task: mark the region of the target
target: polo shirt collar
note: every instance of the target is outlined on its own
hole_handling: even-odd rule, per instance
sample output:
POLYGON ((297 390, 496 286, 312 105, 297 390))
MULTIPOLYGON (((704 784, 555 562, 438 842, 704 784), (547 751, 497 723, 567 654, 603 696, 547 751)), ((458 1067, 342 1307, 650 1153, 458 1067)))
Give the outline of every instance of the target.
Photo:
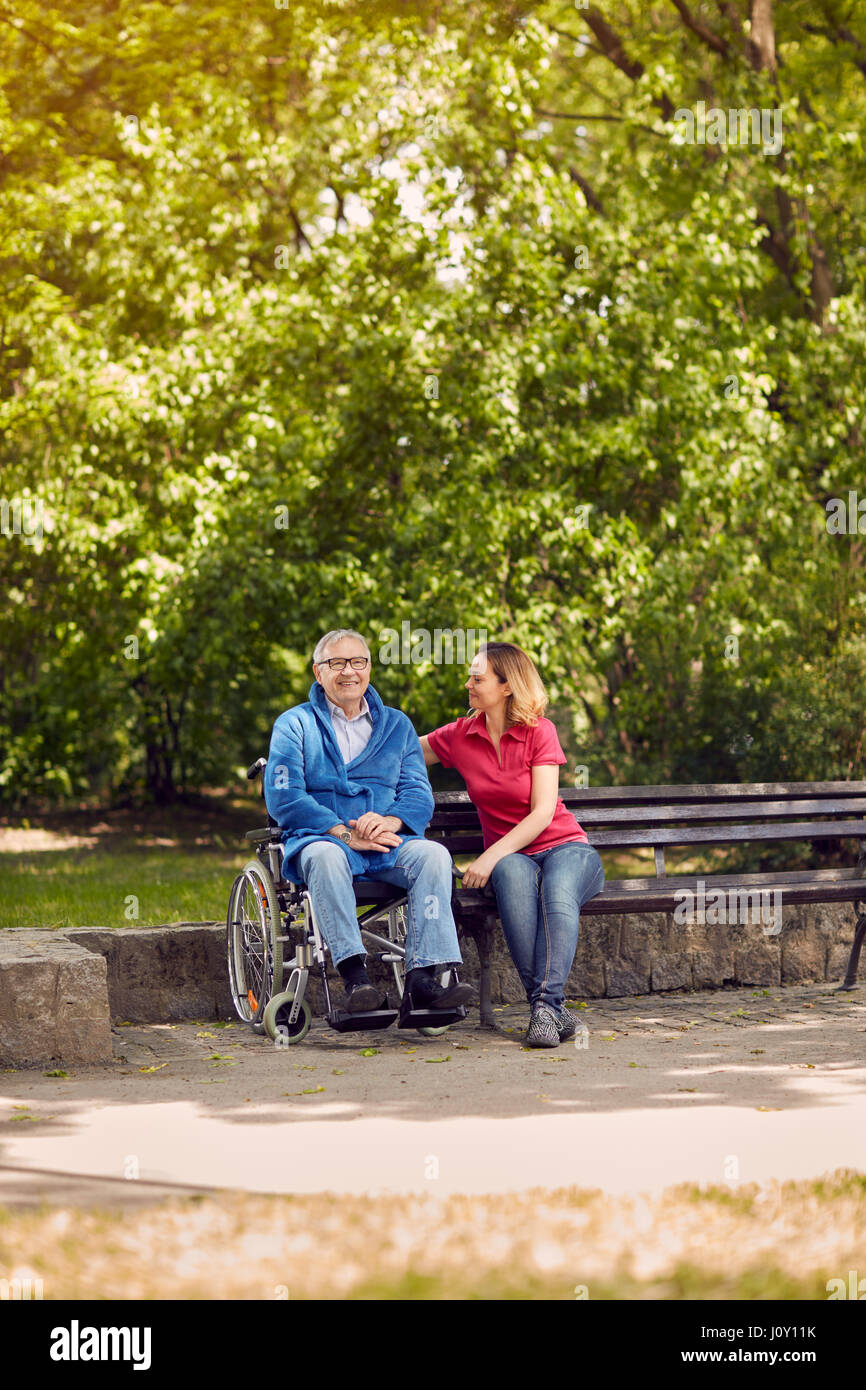
MULTIPOLYGON (((467 734, 475 734, 485 737, 492 744, 492 739, 487 729, 485 712, 481 711, 470 720, 467 730, 467 734)), ((518 723, 509 726, 505 729, 503 737, 510 734, 517 740, 522 742, 526 740, 528 733, 528 725, 518 723)))

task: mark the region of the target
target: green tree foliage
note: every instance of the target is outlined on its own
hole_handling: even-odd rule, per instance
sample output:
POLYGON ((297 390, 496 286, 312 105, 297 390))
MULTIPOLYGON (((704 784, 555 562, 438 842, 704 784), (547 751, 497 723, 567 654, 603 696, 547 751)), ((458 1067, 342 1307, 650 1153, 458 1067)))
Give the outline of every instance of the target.
MULTIPOLYGON (((328 626, 359 626, 377 653, 387 629, 479 629, 523 643, 541 663, 565 743, 595 781, 787 779, 862 776, 864 642, 861 532, 828 532, 827 501, 866 491, 862 462, 864 375, 863 128, 866 111, 866 23, 854 3, 591 4, 429 0, 195 6, 144 0, 0 0, 0 494, 7 504, 0 544, 0 798, 146 790, 158 799, 219 782, 264 746, 275 713, 307 694, 311 645, 328 626), (726 144, 686 138, 699 110, 766 114, 762 143, 747 120, 726 144)), ((418 661, 380 665, 375 684, 425 728, 463 712, 463 668, 418 661)))

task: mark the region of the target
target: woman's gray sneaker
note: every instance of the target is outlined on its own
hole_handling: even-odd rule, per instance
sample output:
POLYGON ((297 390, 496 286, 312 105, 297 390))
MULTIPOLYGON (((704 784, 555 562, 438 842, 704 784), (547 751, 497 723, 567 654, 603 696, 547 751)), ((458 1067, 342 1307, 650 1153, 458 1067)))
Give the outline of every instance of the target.
POLYGON ((557 1047, 561 1042, 557 1016, 549 1006, 542 1004, 533 1007, 525 1039, 526 1044, 531 1047, 557 1047))
POLYGON ((571 1011, 563 1006, 558 1015, 557 1023, 560 1041, 565 1041, 574 1037, 577 1030, 576 1022, 571 1011))

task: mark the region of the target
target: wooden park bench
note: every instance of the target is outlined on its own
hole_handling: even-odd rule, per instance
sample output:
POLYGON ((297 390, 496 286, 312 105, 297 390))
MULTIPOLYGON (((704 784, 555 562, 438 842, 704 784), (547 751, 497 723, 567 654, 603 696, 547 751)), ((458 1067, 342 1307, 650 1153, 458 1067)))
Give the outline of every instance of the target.
MULTIPOLYGON (((866 782, 829 782, 568 788, 559 793, 604 859, 606 851, 653 849, 656 875, 607 881, 602 891, 583 906, 581 915, 672 912, 683 902, 681 889, 697 894, 701 882, 707 895, 719 890, 758 894, 761 890, 780 890, 783 904, 863 901, 842 989, 854 989, 866 919, 866 782), (742 874, 668 875, 664 856, 667 848, 700 848, 850 838, 858 841, 859 854, 854 866, 742 874)), ((480 1001, 482 1026, 493 1026, 491 995, 491 945, 498 922, 495 899, 489 890, 457 888, 453 902, 459 927, 475 941, 481 966, 480 1001)), ((465 792, 448 792, 435 795, 435 812, 426 836, 442 843, 454 857, 476 856, 484 849, 478 817, 465 792)))

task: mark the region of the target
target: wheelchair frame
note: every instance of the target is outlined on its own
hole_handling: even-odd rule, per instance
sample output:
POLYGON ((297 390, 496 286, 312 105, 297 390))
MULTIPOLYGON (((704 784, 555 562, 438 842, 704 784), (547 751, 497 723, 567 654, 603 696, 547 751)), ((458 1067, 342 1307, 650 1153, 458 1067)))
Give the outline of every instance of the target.
MULTIPOLYGON (((227 914, 227 962, 232 1001, 239 1018, 283 1047, 301 1042, 309 1030, 313 1015, 305 997, 310 970, 317 969, 322 982, 328 1025, 339 1033, 387 1028, 398 1019, 399 1009, 392 1009, 386 992, 383 1007, 355 1014, 333 1005, 327 973, 328 947, 319 927, 307 887, 282 879, 283 847, 278 826, 268 814, 268 827, 246 832, 245 838, 255 845, 256 858, 246 864, 232 885, 227 914), (283 948, 287 944, 295 947, 289 959, 283 948)), ((358 921, 362 940, 382 962, 391 965, 400 1002, 404 994, 407 894, 397 886, 361 880, 355 886, 357 902, 369 908, 358 921), (372 925, 384 921, 387 937, 371 930, 372 925)), ((426 1036, 437 1036, 468 1014, 463 1005, 446 1011, 411 1007, 401 1028, 414 1028, 426 1036)), ((261 757, 247 771, 250 781, 264 771, 267 760, 261 757)))

